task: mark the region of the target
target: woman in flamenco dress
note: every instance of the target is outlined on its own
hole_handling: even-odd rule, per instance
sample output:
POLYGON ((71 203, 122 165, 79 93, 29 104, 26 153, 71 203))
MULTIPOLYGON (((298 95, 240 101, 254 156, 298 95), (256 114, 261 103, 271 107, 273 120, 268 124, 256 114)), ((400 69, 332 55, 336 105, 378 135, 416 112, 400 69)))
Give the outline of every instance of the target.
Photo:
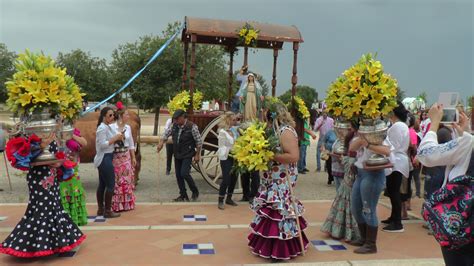
POLYGON ((58 178, 64 178, 58 175, 58 170, 65 175, 72 175, 74 165, 69 162, 68 169, 59 164, 35 166, 30 165, 41 151, 41 147, 49 147, 49 151, 59 159, 64 159, 66 155, 58 150, 54 134, 42 140, 35 135, 28 137, 14 137, 7 143, 6 154, 10 162, 14 167, 28 172, 27 177, 29 192, 29 201, 24 216, 0 246, 0 252, 17 257, 29 258, 46 256, 70 251, 82 243, 86 237, 63 209, 61 202, 58 178))
POLYGON ((264 173, 258 192, 251 206, 256 215, 253 221, 250 225, 251 232, 248 238, 249 242, 248 244, 253 254, 266 258, 277 260, 288 260, 303 253, 302 245, 306 251, 309 242, 303 231, 307 226, 307 223, 302 216, 304 208, 300 201, 291 194, 290 185, 294 188, 297 180, 297 163, 299 158, 298 139, 297 134, 294 128, 295 124, 293 119, 285 106, 277 103, 275 108, 276 112, 267 114, 267 119, 274 125, 274 130, 280 132, 280 147, 281 153, 275 155, 270 170, 264 173), (287 174, 290 178, 291 184, 288 184, 287 174), (300 241, 300 233, 302 238, 302 244, 300 241), (299 219, 300 226, 296 225, 299 219))

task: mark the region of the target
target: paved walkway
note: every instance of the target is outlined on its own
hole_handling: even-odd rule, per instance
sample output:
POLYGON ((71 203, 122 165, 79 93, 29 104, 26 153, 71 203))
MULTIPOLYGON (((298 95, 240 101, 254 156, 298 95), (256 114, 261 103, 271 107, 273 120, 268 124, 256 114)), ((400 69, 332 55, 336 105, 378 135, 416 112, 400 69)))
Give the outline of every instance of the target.
MULTIPOLYGON (((0 255, 0 265, 15 265, 19 264, 38 265, 211 265, 220 265, 265 264, 271 262, 252 255, 247 247, 248 225, 253 216, 247 204, 241 204, 237 207, 228 207, 223 211, 218 210, 215 203, 178 204, 168 203, 142 203, 132 212, 123 213, 121 218, 102 220, 98 219, 82 229, 88 237, 72 257, 52 257, 30 260, 17 259, 6 255, 0 255), (202 253, 213 253, 215 254, 185 255, 199 253, 198 247, 202 253)), ((415 201, 411 220, 405 223, 405 234, 379 232, 378 253, 373 255, 357 255, 352 252, 354 247, 341 243, 347 250, 331 251, 320 251, 314 246, 310 246, 306 255, 292 260, 285 264, 313 265, 442 265, 440 249, 434 238, 421 228, 422 222, 417 215, 422 201, 415 201)), ((306 210, 305 217, 310 224, 306 232, 309 240, 330 240, 319 231, 331 205, 331 201, 305 201, 306 210)), ((24 213, 26 204, 1 204, 0 210, 0 234, 0 242, 8 235, 24 213)), ((390 211, 386 201, 381 201, 378 210, 379 217, 386 218, 390 211)), ((92 215, 97 209, 91 203, 87 208, 92 215)))

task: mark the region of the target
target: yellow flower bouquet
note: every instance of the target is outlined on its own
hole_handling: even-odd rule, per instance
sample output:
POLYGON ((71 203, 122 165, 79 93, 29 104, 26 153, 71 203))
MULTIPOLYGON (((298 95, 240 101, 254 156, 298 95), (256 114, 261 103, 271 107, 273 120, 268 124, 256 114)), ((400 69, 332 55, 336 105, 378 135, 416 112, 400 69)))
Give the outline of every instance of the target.
POLYGON ((259 171, 267 171, 275 153, 275 151, 277 144, 277 140, 267 129, 267 124, 260 122, 253 122, 245 129, 240 129, 240 135, 236 140, 231 153, 236 162, 234 165, 234 171, 242 173, 244 172, 259 171))
POLYGON ((8 98, 6 102, 8 107, 14 114, 27 115, 34 112, 40 112, 47 107, 53 113, 58 114, 62 114, 67 118, 71 119, 78 115, 82 107, 82 95, 78 86, 74 83, 74 79, 70 76, 66 74, 66 70, 56 66, 52 58, 41 53, 32 53, 27 50, 18 56, 15 63, 16 72, 11 79, 5 83, 7 90, 8 98))
POLYGON ((350 120, 357 117, 362 117, 374 119, 387 114, 397 106, 396 98, 398 85, 396 80, 388 74, 383 72, 383 67, 380 61, 377 61, 371 53, 363 55, 359 61, 348 69, 329 86, 327 93, 326 102, 328 110, 335 116, 350 120))
POLYGON ((252 26, 248 23, 246 23, 243 27, 237 30, 238 36, 238 43, 239 45, 250 46, 256 47, 259 33, 259 30, 257 30, 252 26))
MULTIPOLYGON (((176 110, 180 109, 186 111, 190 104, 190 101, 191 97, 189 92, 187 91, 182 91, 173 97, 173 98, 169 103, 168 101, 167 107, 170 114, 173 114, 176 110)), ((203 99, 203 93, 199 91, 195 91, 193 95, 193 109, 197 110, 201 108, 203 99)))
MULTIPOLYGON (((298 118, 300 118, 304 120, 309 118, 310 117, 310 113, 304 101, 301 97, 297 96, 294 96, 294 100, 295 108, 296 109, 298 118)), ((290 102, 287 106, 291 106, 290 102)))

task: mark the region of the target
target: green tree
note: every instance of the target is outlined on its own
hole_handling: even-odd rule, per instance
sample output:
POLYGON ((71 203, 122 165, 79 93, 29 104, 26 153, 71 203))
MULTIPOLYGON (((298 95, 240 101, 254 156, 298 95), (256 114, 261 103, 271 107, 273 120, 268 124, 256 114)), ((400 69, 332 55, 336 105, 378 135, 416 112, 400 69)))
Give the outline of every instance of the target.
MULTIPOLYGON (((156 135, 160 108, 166 105, 171 97, 178 93, 181 89, 183 60, 184 56, 182 45, 177 37, 163 52, 131 85, 128 90, 131 94, 133 100, 142 108, 155 111, 155 116, 154 135, 156 135)), ((115 88, 119 87, 141 68, 142 68, 153 55, 179 28, 179 23, 168 24, 167 29, 160 35, 150 35, 141 37, 138 41, 121 45, 113 51, 112 58, 111 68, 115 78, 115 88)), ((226 63, 223 50, 213 46, 198 45, 196 51, 196 70, 195 89, 203 91, 205 99, 226 99, 226 89, 227 80, 226 63)))
POLYGON ((424 102, 427 103, 427 94, 424 90, 423 92, 419 94, 417 98, 419 98, 423 99, 424 102))
POLYGON ((474 102, 473 103, 474 99, 474 95, 470 96, 467 98, 467 106, 471 108, 473 108, 474 102))
POLYGON ((15 72, 14 62, 17 55, 13 52, 8 51, 6 44, 0 43, 0 102, 5 102, 7 98, 7 92, 6 88, 5 83, 15 72))
POLYGON ((112 82, 108 67, 105 59, 102 59, 97 57, 93 57, 90 52, 86 52, 79 49, 75 49, 68 53, 59 53, 56 61, 59 66, 66 68, 66 72, 74 78, 76 82, 83 92, 87 94, 85 98, 92 101, 97 101, 102 100, 111 94, 116 89, 112 86, 112 82))
POLYGON ((405 96, 405 92, 402 88, 398 87, 397 89, 397 93, 396 97, 397 101, 401 101, 400 102, 407 96, 405 96))
MULTIPOLYGON (((318 94, 316 90, 316 89, 306 85, 297 85, 296 90, 296 95, 302 98, 306 105, 308 109, 311 108, 312 104, 318 99, 318 94)), ((278 98, 284 102, 284 103, 288 103, 290 101, 291 97, 291 89, 289 89, 278 98)))

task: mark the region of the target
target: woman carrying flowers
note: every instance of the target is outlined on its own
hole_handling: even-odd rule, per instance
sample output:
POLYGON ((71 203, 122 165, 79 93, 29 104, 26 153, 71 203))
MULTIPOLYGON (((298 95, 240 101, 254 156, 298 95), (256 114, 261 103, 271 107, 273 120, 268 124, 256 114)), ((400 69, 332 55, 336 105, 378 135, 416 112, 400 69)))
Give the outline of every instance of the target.
POLYGON ((82 148, 87 145, 87 140, 81 136, 79 129, 75 129, 72 138, 66 142, 66 153, 68 160, 75 162, 74 173, 70 178, 61 180, 60 185, 61 202, 64 209, 70 216, 76 225, 82 226, 87 224, 87 213, 85 195, 84 189, 80 180, 79 173, 79 164, 80 158, 79 154, 82 148))
POLYGON ((299 158, 298 139, 297 134, 294 128, 295 123, 287 109, 283 104, 275 104, 274 112, 270 111, 267 116, 268 120, 274 125, 275 134, 280 135, 280 143, 279 145, 280 153, 275 155, 270 163, 271 167, 264 173, 258 193, 251 206, 256 215, 252 223, 250 224, 251 232, 248 238, 249 242, 249 246, 254 254, 262 257, 280 260, 287 260, 297 256, 303 252, 302 246, 307 249, 308 241, 303 231, 307 227, 307 223, 302 216, 304 209, 302 204, 292 195, 290 186, 294 187, 297 179, 297 169, 296 165, 299 158), (287 182, 291 179, 291 185, 287 182), (297 222, 299 219, 299 227, 297 222), (300 242, 301 238, 303 243, 300 242))
POLYGON ((27 258, 47 256, 57 253, 63 253, 71 250, 80 244, 86 237, 70 217, 64 210, 61 203, 60 198, 58 179, 63 177, 57 175, 60 164, 33 166, 30 164, 40 153, 40 147, 49 147, 50 153, 55 153, 58 158, 63 158, 65 154, 59 155, 54 133, 48 137, 41 139, 34 135, 27 137, 16 137, 11 139, 7 144, 6 152, 10 163, 16 168, 24 171, 28 171, 27 178, 29 193, 29 202, 24 215, 13 231, 5 240, 0 247, 0 252, 14 256, 27 258))
MULTIPOLYGON (((348 242, 360 240, 360 233, 357 227, 357 223, 351 211, 351 200, 352 186, 356 177, 356 172, 354 168, 354 164, 356 160, 356 155, 353 151, 352 153, 344 154, 340 159, 343 167, 344 177, 337 189, 336 196, 332 204, 330 211, 326 220, 321 228, 321 231, 328 234, 335 239, 342 239, 348 242)), ((351 131, 344 141, 344 146, 347 151, 349 149, 349 145, 357 134, 358 123, 352 123, 351 131)))

